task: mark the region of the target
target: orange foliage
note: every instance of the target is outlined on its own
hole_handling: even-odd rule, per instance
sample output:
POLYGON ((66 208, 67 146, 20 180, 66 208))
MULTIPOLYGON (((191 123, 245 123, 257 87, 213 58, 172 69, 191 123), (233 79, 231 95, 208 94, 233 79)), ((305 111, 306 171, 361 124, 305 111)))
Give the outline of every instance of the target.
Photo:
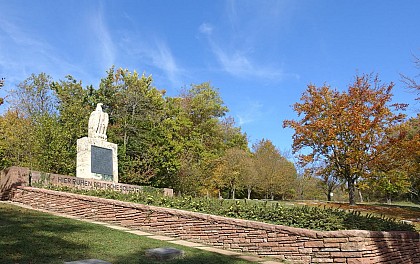
MULTIPOLYGON (((301 102, 295 103, 294 108, 300 118, 299 120, 285 120, 282 126, 292 128, 296 131, 293 137, 293 153, 309 148, 312 152, 300 155, 300 161, 304 166, 314 160, 322 160, 336 172, 338 176, 347 181, 349 189, 349 199, 351 204, 355 204, 354 195, 355 182, 359 178, 365 176, 368 172, 368 164, 378 157, 378 148, 381 144, 384 136, 388 134, 390 128, 404 120, 405 115, 394 113, 388 104, 392 98, 391 92, 394 84, 382 84, 377 77, 370 75, 356 76, 354 83, 350 85, 346 91, 339 91, 326 85, 319 87, 310 84, 301 98, 301 102)), ((400 103, 393 108, 405 108, 400 103)))

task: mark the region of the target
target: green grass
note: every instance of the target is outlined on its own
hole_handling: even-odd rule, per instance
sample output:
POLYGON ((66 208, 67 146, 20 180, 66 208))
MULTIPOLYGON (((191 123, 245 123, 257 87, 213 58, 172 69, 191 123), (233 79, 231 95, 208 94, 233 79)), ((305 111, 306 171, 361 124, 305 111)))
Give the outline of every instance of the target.
POLYGON ((145 251, 150 248, 165 247, 179 248, 185 252, 185 258, 166 261, 164 263, 210 263, 243 264, 251 262, 192 248, 184 247, 112 229, 99 225, 56 216, 27 209, 4 203, 0 203, 0 263, 62 263, 68 261, 93 258, 108 261, 114 264, 145 263, 162 263, 145 257, 145 251))

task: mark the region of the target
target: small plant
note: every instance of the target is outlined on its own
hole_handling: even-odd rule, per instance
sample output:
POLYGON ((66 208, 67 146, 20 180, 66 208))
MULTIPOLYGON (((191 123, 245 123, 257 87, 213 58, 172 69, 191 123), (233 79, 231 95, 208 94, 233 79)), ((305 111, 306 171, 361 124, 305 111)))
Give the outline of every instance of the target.
POLYGON ((49 186, 50 189, 106 198, 124 201, 164 207, 174 208, 191 211, 243 219, 259 221, 269 223, 309 229, 325 231, 344 230, 354 229, 376 231, 415 231, 413 225, 401 222, 394 219, 382 216, 378 217, 370 214, 364 215, 357 211, 347 211, 340 209, 303 206, 289 207, 285 207, 278 203, 272 202, 273 203, 255 201, 239 200, 224 200, 205 198, 194 198, 190 196, 168 197, 156 192, 146 193, 123 193, 111 190, 90 190, 74 189, 67 187, 63 187, 49 186))

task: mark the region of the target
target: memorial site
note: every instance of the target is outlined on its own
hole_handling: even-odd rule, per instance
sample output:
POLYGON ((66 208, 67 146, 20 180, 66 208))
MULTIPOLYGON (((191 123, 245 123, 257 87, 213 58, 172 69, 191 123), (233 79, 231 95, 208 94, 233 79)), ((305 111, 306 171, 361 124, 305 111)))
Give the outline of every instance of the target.
POLYGON ((310 264, 327 263, 350 264, 420 264, 420 37, 418 33, 420 1, 292 1, 288 0, 156 1, 34 1, 0 1, 0 264, 175 264, 310 264))

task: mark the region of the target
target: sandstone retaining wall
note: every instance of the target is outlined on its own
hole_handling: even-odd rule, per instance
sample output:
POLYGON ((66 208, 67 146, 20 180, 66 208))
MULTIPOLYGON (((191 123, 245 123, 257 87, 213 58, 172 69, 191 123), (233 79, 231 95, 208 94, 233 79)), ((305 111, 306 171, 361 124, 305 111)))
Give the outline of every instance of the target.
POLYGON ((38 208, 84 218, 111 223, 135 229, 143 230, 206 244, 217 247, 285 259, 300 263, 393 263, 397 264, 404 263, 411 264, 420 263, 420 242, 419 233, 411 232, 376 232, 355 230, 323 232, 289 227, 191 212, 124 202, 95 197, 60 192, 23 186, 16 186, 10 196, 10 200, 38 208))

